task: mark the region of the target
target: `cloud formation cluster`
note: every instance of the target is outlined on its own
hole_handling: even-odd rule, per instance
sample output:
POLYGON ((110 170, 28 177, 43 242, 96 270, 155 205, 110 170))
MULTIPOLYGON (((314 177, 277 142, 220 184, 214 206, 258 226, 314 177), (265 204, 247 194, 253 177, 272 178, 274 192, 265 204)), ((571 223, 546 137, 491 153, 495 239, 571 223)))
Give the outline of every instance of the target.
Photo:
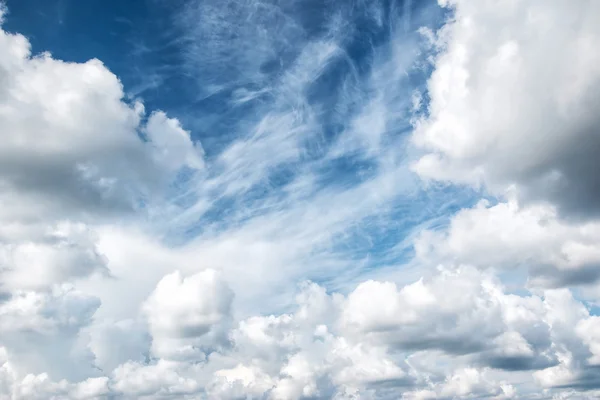
MULTIPOLYGON (((51 380, 46 373, 18 376, 21 359, 11 360, 12 351, 4 350, 3 379, 13 395, 66 398, 95 398, 111 393, 128 398, 238 398, 243 397, 283 399, 296 398, 397 398, 450 398, 466 396, 502 398, 514 398, 518 393, 510 377, 531 375, 541 388, 564 387, 594 389, 598 380, 598 320, 566 289, 549 289, 538 295, 522 296, 508 293, 495 276, 467 267, 456 269, 441 269, 431 277, 400 287, 390 282, 365 281, 348 295, 328 294, 323 287, 312 283, 304 284, 297 295, 294 311, 280 315, 254 316, 230 324, 232 293, 216 272, 209 269, 183 279, 178 271, 163 277, 144 305, 152 343, 146 359, 124 360, 105 377, 93 377, 78 383, 51 380)), ((97 303, 74 310, 74 304, 86 304, 80 294, 65 291, 43 298, 25 293, 3 304, 0 314, 10 324, 2 328, 3 338, 10 338, 11 330, 22 331, 26 329, 43 338, 77 329, 88 323, 97 303), (39 315, 50 309, 54 312, 43 317, 39 315)), ((536 387, 521 386, 519 396, 534 395, 536 387)), ((113 341, 124 341, 118 336, 112 336, 113 341)))
MULTIPOLYGON (((422 94, 400 99, 395 92, 417 58, 394 30, 389 49, 377 52, 367 82, 368 101, 356 107, 349 88, 335 105, 356 109, 338 140, 312 160, 304 152, 320 136, 319 109, 306 93, 333 63, 344 59, 345 25, 334 17, 325 36, 305 44, 293 59, 271 60, 291 38, 306 37, 296 22, 286 24, 288 11, 263 2, 253 2, 253 18, 283 11, 281 23, 288 29, 280 41, 261 36, 262 57, 243 71, 240 66, 252 54, 231 49, 226 58, 242 83, 260 85, 275 70, 278 84, 263 88, 277 105, 248 126, 248 132, 210 160, 179 122, 162 111, 146 112, 141 101, 127 99, 119 80, 98 59, 78 64, 57 60, 49 54, 31 55, 29 42, 21 35, 0 31, 0 202, 0 399, 446 399, 463 398, 586 399, 600 397, 600 236, 598 179, 600 31, 593 17, 600 14, 597 2, 544 1, 438 1, 448 16, 439 30, 421 29, 432 73, 422 94), (438 185, 472 185, 488 197, 449 216, 447 224, 425 223, 406 235, 414 254, 410 265, 353 275, 354 281, 336 285, 333 276, 365 260, 338 257, 339 236, 390 224, 376 222, 414 197, 414 185, 433 192, 438 185), (319 185, 319 168, 343 155, 373 162, 372 173, 353 186, 319 185), (289 184, 267 189, 278 193, 256 201, 250 195, 274 170, 309 159, 289 184), (188 227, 195 218, 205 223, 199 236, 178 247, 167 243, 171 227, 188 227), (214 202, 243 197, 223 224, 204 219, 214 202), (409 118, 405 108, 415 105, 409 144, 391 139, 394 124, 409 118), (412 174, 397 154, 416 156, 412 174), (305 279, 315 276, 324 278, 318 284, 305 279)), ((251 36, 260 34, 267 26, 251 19, 239 29, 251 36)), ((263 95, 237 89, 234 98, 239 105, 263 95)), ((200 29, 212 30, 226 17, 214 12, 200 29)), ((371 9, 370 23, 384 24, 371 9)), ((245 37, 226 43, 233 48, 245 37)))

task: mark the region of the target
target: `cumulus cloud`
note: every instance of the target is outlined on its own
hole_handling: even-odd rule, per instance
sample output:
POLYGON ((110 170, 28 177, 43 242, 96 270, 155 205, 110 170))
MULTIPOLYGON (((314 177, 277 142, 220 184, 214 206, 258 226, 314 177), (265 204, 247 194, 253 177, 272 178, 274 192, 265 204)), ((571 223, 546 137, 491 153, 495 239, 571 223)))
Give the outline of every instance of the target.
MULTIPOLYGON (((259 398, 282 399, 310 397, 325 398, 352 398, 356 396, 387 398, 402 393, 405 398, 448 398, 463 397, 524 398, 534 394, 518 375, 511 380, 512 373, 532 371, 539 385, 552 389, 556 387, 591 388, 596 386, 597 345, 594 334, 597 319, 565 289, 545 291, 542 296, 509 294, 494 277, 471 268, 445 270, 402 287, 389 282, 367 281, 347 295, 328 293, 315 283, 301 286, 294 311, 286 314, 248 317, 232 324, 223 322, 234 312, 228 308, 232 293, 212 270, 187 277, 175 272, 160 281, 145 306, 152 338, 152 359, 125 361, 115 367, 104 381, 99 377, 87 382, 54 381, 45 375, 32 376, 22 381, 11 378, 10 390, 32 390, 31 385, 44 393, 110 393, 127 398, 175 398, 207 395, 211 398, 259 398), (227 337, 227 345, 215 345, 222 334, 227 337), (437 361, 430 364, 419 361, 429 357, 437 361), (194 349, 206 352, 202 357, 194 349)), ((112 336, 125 349, 139 347, 139 343, 112 336)), ((134 325, 122 325, 117 329, 135 331, 134 325)))
POLYGON ((561 220, 555 208, 547 204, 522 207, 514 200, 493 205, 483 201, 473 208, 460 210, 451 220, 447 229, 439 231, 424 230, 414 243, 417 255, 427 262, 469 264, 484 268, 495 268, 506 271, 527 267, 531 286, 560 287, 573 285, 592 284, 600 277, 600 249, 597 244, 600 237, 600 226, 596 221, 584 222, 572 222, 561 220))
POLYGON ((0 312, 3 316, 2 321, 2 332, 13 332, 28 331, 43 334, 50 334, 55 333, 57 329, 67 329, 72 326, 79 327, 86 324, 99 304, 95 298, 87 296, 66 286, 58 286, 47 292, 23 291, 12 292, 10 299, 2 303, 0 307, 0 312))
POLYGON ((588 311, 583 305, 576 301, 567 289, 545 292, 545 307, 547 311, 547 318, 553 329, 551 333, 556 352, 559 360, 559 364, 533 373, 534 377, 539 384, 544 387, 569 387, 586 390, 598 388, 599 372, 594 363, 593 354, 589 345, 589 337, 594 336, 594 330, 586 331, 587 338, 581 336, 582 332, 581 327, 591 327, 596 318, 590 316, 588 311))
MULTIPOLYGON (((152 201, 162 202, 160 193, 182 167, 200 171, 203 167, 203 155, 200 145, 193 142, 177 121, 160 112, 151 114, 146 123, 143 104, 125 100, 121 83, 99 60, 91 60, 85 63, 63 62, 46 53, 32 56, 29 41, 23 36, 1 30, 0 35, 0 82, 0 121, 4 134, 0 146, 0 199, 3 205, 0 216, 0 325, 3 356, 3 395, 12 398, 95 398, 108 392, 107 377, 100 377, 95 362, 113 368, 124 361, 102 353, 99 339, 89 348, 87 328, 94 323, 93 317, 100 305, 99 299, 73 287, 75 281, 87 278, 112 279, 107 258, 97 247, 96 224, 110 224, 114 217, 129 218, 142 202, 150 208, 152 201), (81 382, 72 385, 62 378, 81 382)), ((2 5, 0 19, 4 19, 6 11, 2 5)))
POLYGON ((1 178, 3 203, 12 210, 4 215, 25 219, 35 218, 41 210, 56 216, 68 214, 71 219, 81 213, 103 213, 122 212, 135 208, 137 199, 157 189, 157 184, 165 179, 165 171, 191 162, 192 168, 200 165, 199 155, 193 151, 193 145, 182 129, 159 114, 151 115, 146 131, 151 142, 144 142, 138 134, 144 110, 141 103, 129 104, 122 100, 124 96, 120 82, 99 60, 91 60, 84 64, 68 63, 53 59, 48 53, 31 58, 28 42, 21 37, 2 32, 4 46, 19 46, 18 58, 2 70, 4 81, 2 98, 2 124, 5 130, 12 133, 1 144, 2 173, 1 178), (182 159, 177 153, 186 152, 191 152, 182 159), (178 157, 178 163, 173 164, 173 157, 178 157))
POLYGON ((184 375, 188 368, 194 368, 186 365, 179 365, 174 362, 159 360, 156 364, 148 365, 131 362, 124 363, 116 368, 113 373, 113 390, 118 394, 125 396, 125 398, 142 398, 147 397, 151 398, 155 397, 160 398, 181 398, 188 394, 193 394, 200 391, 201 387, 195 379, 184 375))
POLYGON ((506 399, 515 398, 516 393, 514 387, 509 384, 496 382, 490 379, 486 375, 487 371, 483 371, 473 368, 465 368, 456 371, 441 382, 428 389, 403 393, 403 399, 418 399, 423 400, 427 399, 452 398, 464 398, 477 397, 497 399, 506 399))
POLYGON ((2 344, 13 361, 12 369, 21 379, 28 374, 49 374, 59 378, 80 379, 93 372, 93 354, 87 350, 80 334, 82 329, 91 323, 94 313, 100 305, 98 300, 67 285, 60 285, 44 291, 14 291, 0 303, 0 331, 2 335, 2 344))
POLYGON ((152 340, 152 351, 155 356, 169 360, 203 360, 207 352, 213 351, 215 347, 226 344, 230 310, 233 294, 214 270, 207 270, 188 277, 183 278, 178 271, 166 276, 159 282, 147 301, 143 305, 144 312, 147 316, 152 340))
POLYGON ((29 42, 23 36, 2 31, 0 35, 0 50, 3 54, 0 75, 3 83, 0 95, 0 123, 6 133, 0 145, 0 195, 3 205, 0 217, 3 226, 0 231, 0 251, 2 262, 3 285, 11 287, 37 287, 95 273, 107 273, 104 259, 96 250, 93 229, 85 225, 113 215, 131 211, 172 179, 172 173, 183 167, 201 169, 203 165, 201 146, 193 142, 177 121, 160 112, 151 114, 146 123, 142 122, 144 111, 142 103, 125 101, 121 83, 99 60, 91 60, 85 63, 70 63, 54 59, 50 54, 32 55, 29 42))
POLYGON ((32 56, 29 42, 23 36, 2 31, 0 35, 0 50, 3 54, 0 75, 3 83, 0 95, 0 124, 6 134, 0 144, 0 196, 3 206, 0 212, 0 269, 3 290, 39 288, 94 274, 109 274, 104 257, 98 252, 93 228, 87 225, 116 214, 133 211, 142 200, 147 203, 148 195, 167 183, 172 173, 183 167, 201 169, 203 164, 201 147, 193 142, 177 121, 160 112, 154 113, 143 124, 144 109, 141 103, 125 101, 121 83, 99 60, 91 60, 85 63, 70 63, 54 59, 50 54, 32 56))
MULTIPOLYGON (((444 271, 400 288, 389 282, 365 282, 348 295, 328 294, 320 285, 305 284, 297 297, 296 311, 288 314, 248 317, 229 330, 230 346, 211 354, 202 365, 163 360, 151 365, 129 364, 118 369, 122 387, 132 374, 149 378, 160 370, 165 370, 154 393, 189 393, 206 389, 208 394, 216 398, 234 398, 251 396, 279 399, 310 397, 327 398, 369 394, 378 398, 390 393, 405 393, 405 398, 447 398, 468 396, 515 397, 517 384, 494 376, 494 371, 538 370, 537 374, 548 374, 562 365, 561 356, 556 354, 556 347, 581 354, 590 354, 575 327, 594 322, 584 307, 564 291, 548 291, 544 297, 507 294, 497 280, 470 267, 456 271, 444 271), (411 358, 436 353, 451 360, 447 373, 440 376, 411 358), (565 318, 571 318, 562 331, 551 331, 565 318)), ((593 373, 593 364, 583 363, 572 375, 593 373)), ((148 386, 143 387, 132 393, 147 395, 148 386)), ((221 323, 218 317, 213 323, 217 327, 221 323)), ((175 275, 166 278, 177 280, 175 275)))
POLYGON ((599 210, 598 175, 598 130, 600 70, 597 49, 600 33, 595 17, 600 11, 596 2, 581 2, 574 4, 560 0, 541 3, 518 1, 506 3, 495 1, 475 2, 452 0, 438 3, 453 10, 453 17, 435 36, 433 43, 440 50, 434 61, 435 68, 426 86, 429 97, 428 115, 417 122, 413 141, 427 151, 413 167, 423 177, 469 184, 485 184, 492 192, 502 194, 507 186, 516 185, 520 199, 527 201, 551 201, 563 215, 595 215, 599 210))
POLYGON ((98 251, 94 233, 86 224, 62 222, 55 226, 48 226, 47 232, 40 232, 40 237, 16 235, 7 235, 4 245, 0 245, 0 262, 2 266, 0 271, 2 290, 17 288, 26 289, 48 287, 68 280, 72 278, 84 277, 92 274, 109 275, 105 257, 98 251))
POLYGON ((169 171, 176 171, 185 166, 195 169, 202 169, 204 166, 203 158, 204 152, 199 142, 193 142, 190 138, 190 132, 184 130, 178 120, 173 118, 168 118, 164 112, 154 112, 150 116, 146 124, 144 131, 154 148, 154 157, 157 163, 165 168, 169 171))
POLYGON ((528 333, 531 339, 523 340, 522 332, 509 330, 492 339, 497 348, 485 353, 491 367, 508 369, 521 363, 518 358, 531 354, 531 343, 544 343, 546 355, 553 354, 544 364, 525 362, 533 369, 535 382, 545 388, 563 388, 562 398, 593 398, 597 371, 594 366, 596 344, 595 317, 564 288, 578 286, 587 298, 596 301, 599 265, 597 226, 598 183, 595 171, 598 166, 596 154, 598 102, 597 89, 600 79, 597 60, 598 52, 590 49, 600 43, 600 32, 590 16, 598 13, 597 5, 590 3, 571 4, 561 1, 533 4, 524 1, 471 3, 458 0, 439 3, 451 10, 451 18, 438 32, 423 30, 434 48, 433 71, 427 85, 428 102, 426 115, 416 118, 412 140, 423 152, 412 168, 423 178, 484 187, 489 193, 500 197, 499 201, 482 201, 474 207, 462 210, 450 219, 447 227, 426 230, 418 235, 415 244, 416 258, 425 263, 474 266, 482 270, 499 272, 519 291, 523 282, 542 297, 529 297, 527 314, 520 305, 508 315, 525 317, 519 326, 536 314, 547 326, 528 333), (495 356, 513 358, 510 363, 495 356))

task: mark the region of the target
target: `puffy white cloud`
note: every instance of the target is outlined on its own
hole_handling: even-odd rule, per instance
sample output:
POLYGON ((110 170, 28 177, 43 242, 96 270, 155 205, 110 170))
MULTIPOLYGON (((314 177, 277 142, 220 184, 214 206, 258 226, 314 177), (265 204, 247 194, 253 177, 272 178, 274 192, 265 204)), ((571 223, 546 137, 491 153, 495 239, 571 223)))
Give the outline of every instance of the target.
POLYGON ((154 112, 150 116, 146 124, 144 131, 153 146, 155 146, 155 158, 159 164, 170 170, 176 171, 183 166, 187 166, 191 168, 200 169, 204 167, 203 157, 204 153, 202 148, 199 142, 193 142, 190 138, 190 132, 184 130, 178 120, 173 118, 168 118, 164 112, 154 112))
POLYGON ((27 291, 17 291, 11 294, 9 299, 0 304, 0 311, 1 319, 0 330, 6 333, 26 331, 44 334, 52 334, 62 329, 78 328, 87 324, 90 320, 94 312, 99 305, 98 301, 94 298, 77 291, 65 285, 52 288, 50 291, 43 292, 27 291))
POLYGON ((512 385, 495 381, 490 379, 486 376, 488 371, 483 371, 473 368, 464 368, 456 371, 447 377, 444 381, 434 385, 430 388, 404 393, 402 399, 409 399, 421 400, 430 399, 481 398, 504 399, 515 398, 515 390, 512 385))
MULTIPOLYGON (((597 370, 594 366, 597 361, 597 340, 596 317, 591 316, 585 306, 574 299, 570 291, 564 287, 593 284, 598 279, 598 226, 597 222, 566 221, 559 218, 553 205, 533 205, 522 207, 512 200, 491 206, 484 202, 471 209, 461 210, 451 221, 446 231, 425 231, 416 242, 417 255, 424 261, 459 265, 464 264, 474 265, 481 269, 508 271, 523 267, 528 269, 529 279, 528 285, 543 297, 510 295, 502 296, 503 314, 506 325, 502 334, 493 338, 494 348, 481 352, 480 359, 486 365, 504 370, 532 369, 536 380, 541 386, 550 388, 569 387, 589 389, 597 386, 597 370), (562 287, 562 289, 540 291, 540 288, 562 287)), ((597 300, 596 285, 592 285, 583 293, 597 300)))
POLYGON ((528 398, 540 390, 523 384, 523 377, 534 375, 536 383, 553 391, 562 386, 578 389, 595 387, 596 317, 590 315, 587 309, 565 289, 547 290, 542 296, 509 294, 493 276, 464 267, 455 270, 444 270, 402 287, 389 282, 367 281, 347 295, 329 294, 317 284, 302 285, 294 312, 286 314, 248 317, 232 324, 231 291, 214 271, 208 270, 186 277, 177 272, 162 278, 144 306, 152 341, 152 358, 139 358, 144 348, 137 340, 126 341, 123 336, 139 329, 133 321, 96 331, 91 347, 106 376, 79 383, 53 380, 42 374, 19 377, 18 370, 9 363, 5 365, 4 379, 12 390, 71 396, 75 393, 107 393, 125 398, 241 398, 296 399, 308 397, 325 398, 392 398, 403 392, 405 398, 528 398), (123 357, 110 356, 117 351, 123 353, 123 357), (106 343, 113 337, 112 347, 106 343), (229 345, 221 344, 226 337, 229 345))
MULTIPOLYGON (((576 392, 597 387, 598 375, 594 366, 597 340, 596 319, 565 287, 584 286, 586 296, 595 299, 600 268, 599 227, 595 220, 599 212, 598 150, 600 142, 597 132, 600 98, 597 94, 600 83, 599 53, 595 50, 600 44, 600 30, 593 17, 600 11, 596 3, 586 2, 575 4, 559 0, 537 3, 518 0, 508 2, 448 0, 437 3, 450 9, 452 16, 438 32, 425 32, 437 53, 433 59, 434 70, 427 84, 428 113, 416 119, 413 142, 425 152, 413 166, 415 171, 424 178, 477 186, 484 185, 489 192, 507 198, 494 205, 484 202, 472 208, 459 211, 444 230, 428 230, 419 235, 415 244, 417 259, 424 263, 451 265, 470 265, 486 271, 500 271, 520 291, 520 273, 526 270, 527 286, 540 296, 501 295, 498 299, 504 324, 500 332, 484 342, 489 347, 478 354, 479 361, 498 370, 531 369, 536 383, 546 388, 574 389, 544 393, 562 398, 593 398, 594 392, 576 392)), ((431 388, 422 397, 443 395, 441 389, 431 388)), ((455 392, 451 396, 466 396, 455 392)), ((466 310, 459 313, 464 319, 466 310)))
POLYGON ((478 351, 502 330, 501 309, 491 290, 492 282, 482 284, 481 277, 477 272, 466 269, 458 272, 445 271, 425 285, 422 280, 399 289, 392 283, 371 282, 362 283, 349 296, 343 311, 343 323, 351 331, 367 334, 374 339, 386 343, 395 343, 398 347, 407 349, 438 348, 459 354, 478 351), (478 298, 489 299, 488 301, 474 302, 478 298))
POLYGON ((582 339, 584 343, 588 346, 591 356, 587 361, 592 365, 600 365, 600 317, 596 316, 592 316, 579 322, 576 328, 577 333, 582 339))
MULTIPOLYGON (((142 198, 147 206, 163 201, 162 191, 181 168, 203 169, 203 157, 200 145, 193 142, 177 121, 160 112, 152 113, 144 123, 145 113, 142 103, 126 101, 120 81, 98 59, 82 63, 62 62, 48 54, 32 55, 29 42, 24 36, 0 31, 0 125, 4 134, 0 143, 0 294, 0 344, 8 356, 3 368, 10 371, 10 382, 2 384, 2 396, 13 398, 96 398, 109 390, 107 377, 99 377, 98 364, 111 370, 128 359, 136 359, 127 340, 123 340, 126 350, 119 357, 106 352, 117 352, 119 345, 109 346, 103 341, 101 329, 91 334, 87 331, 100 304, 99 299, 73 287, 73 282, 93 276, 110 280, 109 261, 97 246, 97 224, 115 224, 115 216, 130 218, 142 198), (72 385, 62 378, 81 383, 72 385)), ((4 19, 5 9, 3 5, 0 10, 0 19, 4 19)), ((129 334, 133 329, 121 329, 129 334)))
POLYGON ((140 363, 128 362, 121 365, 115 369, 112 375, 114 392, 125 396, 125 398, 143 398, 148 396, 148 398, 181 398, 187 394, 192 394, 201 390, 201 387, 195 379, 182 375, 187 366, 182 366, 177 363, 163 360, 159 360, 156 364, 150 365, 145 365, 140 363))
POLYGON ((110 393, 110 389, 108 385, 109 381, 107 377, 98 377, 94 378, 89 378, 79 383, 73 388, 70 390, 69 397, 76 399, 97 399, 105 397, 110 393))
POLYGON ((44 373, 39 375, 28 375, 21 381, 15 384, 13 390, 13 398, 18 399, 37 399, 41 400, 50 398, 55 399, 63 399, 90 400, 104 398, 110 393, 108 386, 108 379, 104 377, 94 378, 90 378, 77 384, 71 384, 64 380, 57 382, 51 380, 47 374, 44 373))
POLYGON ((274 386, 273 379, 258 368, 254 366, 245 366, 240 364, 232 368, 217 370, 214 374, 214 378, 208 385, 207 390, 210 396, 215 399, 222 398, 232 399, 237 398, 246 398, 251 397, 256 398, 260 398, 274 386))
POLYGON ((534 377, 539 384, 544 387, 569 387, 586 390, 597 388, 600 381, 600 372, 595 364, 593 341, 597 339, 595 330, 593 328, 596 318, 590 315, 588 310, 574 298, 569 290, 563 289, 544 291, 544 304, 546 311, 546 319, 552 328, 551 333, 552 342, 559 361, 557 365, 533 372, 534 377))
POLYGON ((504 293, 498 283, 472 269, 445 272, 400 288, 390 283, 371 281, 360 285, 346 297, 327 295, 314 285, 305 286, 298 300, 298 310, 293 314, 263 317, 252 317, 242 321, 232 334, 233 347, 229 356, 238 361, 246 359, 246 364, 234 366, 234 371, 244 371, 243 378, 217 379, 214 387, 240 391, 245 387, 253 391, 271 385, 270 397, 279 398, 346 396, 356 392, 381 398, 386 389, 405 390, 419 396, 429 393, 432 398, 486 394, 506 398, 514 395, 516 389, 508 383, 495 384, 493 379, 483 378, 475 367, 485 365, 509 372, 550 367, 558 362, 554 356, 544 300, 535 296, 523 297, 504 293), (456 362, 468 368, 462 372, 449 370, 450 375, 432 383, 426 383, 435 376, 405 360, 406 355, 440 350, 456 362))
POLYGON ((0 342, 11 355, 13 369, 21 379, 28 374, 36 375, 46 373, 53 379, 59 378, 80 379, 94 372, 93 357, 82 340, 81 330, 91 322, 94 313, 99 306, 98 299, 76 290, 66 284, 43 291, 15 291, 0 303, 0 342))
POLYGON ((227 339, 227 332, 230 320, 230 309, 233 298, 233 293, 214 270, 206 270, 185 278, 178 271, 164 277, 159 283, 143 306, 144 312, 147 316, 152 338, 152 351, 155 356, 167 359, 204 360, 205 354, 226 343, 227 339))
POLYGON ((484 268, 494 267, 503 270, 510 270, 525 267, 529 270, 530 285, 550 287, 593 283, 600 278, 600 225, 596 222, 571 222, 560 219, 554 207, 546 204, 521 207, 514 200, 490 206, 485 200, 473 208, 460 210, 451 220, 448 228, 443 231, 423 231, 414 243, 418 257, 427 262, 468 264, 484 268))
POLYGON ((124 94, 119 80, 97 59, 82 64, 62 62, 54 59, 48 54, 31 57, 28 42, 21 37, 2 32, 3 53, 18 58, 0 71, 5 84, 0 95, 0 121, 5 130, 10 132, 0 146, 2 200, 12 209, 1 214, 13 217, 32 217, 39 208, 50 211, 59 216, 67 212, 72 217, 78 213, 123 211, 133 208, 138 197, 153 190, 168 177, 166 173, 185 165, 194 168, 202 167, 201 154, 177 122, 161 113, 153 113, 145 126, 140 123, 145 110, 140 103, 129 104, 123 100, 124 94), (148 142, 143 141, 138 133, 141 129, 147 134, 148 142), (20 47, 19 51, 8 51, 5 47, 20 47), (44 202, 37 203, 42 195, 44 202))
POLYGON ((11 240, 0 246, 0 276, 4 289, 32 289, 48 287, 75 278, 80 278, 94 273, 105 275, 109 273, 106 264, 106 259, 98 250, 95 242, 96 238, 90 228, 83 224, 63 223, 49 229, 38 238, 26 236, 22 239, 14 235, 11 240))
POLYGON ((105 259, 96 251, 93 227, 83 225, 97 222, 108 223, 108 216, 136 209, 141 198, 147 203, 149 194, 159 202, 161 195, 157 190, 165 185, 181 167, 203 169, 202 149, 177 122, 161 112, 152 113, 146 123, 142 123, 144 108, 140 102, 131 103, 125 100, 121 83, 99 60, 91 60, 85 63, 70 63, 54 59, 50 54, 32 56, 29 42, 21 35, 8 33, 2 30, 0 34, 0 52, 2 59, 0 66, 0 123, 5 134, 0 144, 0 199, 3 205, 0 215, 0 270, 3 287, 25 289, 46 286, 98 272, 106 273, 105 259))
POLYGON ((596 50, 600 45, 600 29, 595 17, 600 11, 598 2, 571 2, 560 0, 532 3, 525 0, 505 1, 483 1, 451 0, 438 3, 453 10, 453 18, 435 35, 434 42, 439 51, 427 89, 430 99, 428 115, 418 121, 413 139, 415 143, 428 151, 413 167, 424 177, 470 184, 483 183, 496 193, 501 193, 509 185, 516 185, 521 200, 548 200, 556 205, 561 213, 572 215, 597 214, 600 202, 597 153, 600 145, 598 130, 600 110, 600 53, 596 50))

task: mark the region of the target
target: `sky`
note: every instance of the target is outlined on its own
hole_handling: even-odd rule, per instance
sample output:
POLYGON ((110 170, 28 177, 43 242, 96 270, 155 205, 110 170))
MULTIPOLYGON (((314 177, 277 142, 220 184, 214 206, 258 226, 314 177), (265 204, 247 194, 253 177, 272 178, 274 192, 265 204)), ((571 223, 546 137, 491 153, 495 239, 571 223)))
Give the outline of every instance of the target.
POLYGON ((0 399, 288 399, 592 399, 600 397, 600 175, 600 3, 593 0, 480 0, 4 0, 0 16, 0 399))

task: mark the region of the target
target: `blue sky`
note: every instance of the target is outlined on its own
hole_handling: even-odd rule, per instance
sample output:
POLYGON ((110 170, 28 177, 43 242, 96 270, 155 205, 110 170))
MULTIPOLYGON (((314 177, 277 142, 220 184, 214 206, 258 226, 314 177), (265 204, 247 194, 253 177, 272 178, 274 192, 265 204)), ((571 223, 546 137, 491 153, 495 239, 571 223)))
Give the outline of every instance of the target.
POLYGON ((5 136, 0 144, 0 343, 0 398, 153 399, 388 399, 479 398, 584 399, 599 396, 600 221, 597 164, 600 73, 600 32, 593 18, 600 10, 595 3, 443 0, 135 0, 129 1, 5 0, 0 38, 0 122, 5 136))
MULTIPOLYGON (((445 11, 432 2, 315 2, 293 3, 276 10, 273 5, 233 2, 224 5, 214 2, 185 3, 153 1, 116 2, 21 1, 8 5, 10 13, 5 29, 23 33, 30 39, 33 53, 47 51, 64 61, 83 62, 97 57, 121 80, 127 94, 133 98, 142 98, 147 109, 160 109, 180 120, 193 139, 201 142, 207 159, 215 161, 209 174, 214 181, 226 166, 218 161, 219 155, 236 142, 260 156, 262 143, 279 140, 280 132, 265 132, 262 138, 250 139, 253 127, 264 118, 286 118, 292 114, 299 114, 292 123, 297 132, 281 140, 298 140, 296 153, 270 163, 267 159, 260 175, 232 193, 224 193, 225 187, 213 187, 208 208, 188 216, 188 221, 176 233, 189 240, 208 229, 225 232, 234 224, 295 207, 288 188, 305 178, 313 180, 311 189, 291 194, 308 200, 345 193, 378 177, 385 148, 403 148, 411 131, 412 105, 409 101, 415 90, 422 89, 432 68, 425 60, 429 54, 418 49, 421 38, 416 30, 423 27, 436 29, 444 20, 445 11), (390 112, 389 121, 381 133, 381 149, 365 152, 359 139, 346 139, 356 116, 370 112, 390 112), (405 69, 388 77, 385 65, 380 71, 376 71, 392 57, 406 58, 405 69), (311 63, 318 63, 318 46, 331 46, 331 57, 312 71, 311 63), (383 103, 370 105, 379 95, 398 108, 389 111, 383 103), (397 36, 400 47, 393 56, 392 38, 397 36)), ((411 256, 411 247, 396 249, 415 228, 425 224, 441 225, 455 211, 476 202, 475 192, 457 188, 431 187, 426 190, 399 166, 411 156, 407 154, 393 155, 392 166, 406 175, 393 184, 406 186, 404 193, 394 193, 376 208, 345 222, 343 231, 332 233, 326 249, 351 263, 359 262, 365 270, 405 264, 411 256)), ((175 201, 185 208, 199 199, 193 181, 176 183, 175 201)), ((305 278, 319 281, 331 278, 326 270, 306 274, 305 278)), ((214 185, 232 185, 236 182, 223 182, 214 185)))

